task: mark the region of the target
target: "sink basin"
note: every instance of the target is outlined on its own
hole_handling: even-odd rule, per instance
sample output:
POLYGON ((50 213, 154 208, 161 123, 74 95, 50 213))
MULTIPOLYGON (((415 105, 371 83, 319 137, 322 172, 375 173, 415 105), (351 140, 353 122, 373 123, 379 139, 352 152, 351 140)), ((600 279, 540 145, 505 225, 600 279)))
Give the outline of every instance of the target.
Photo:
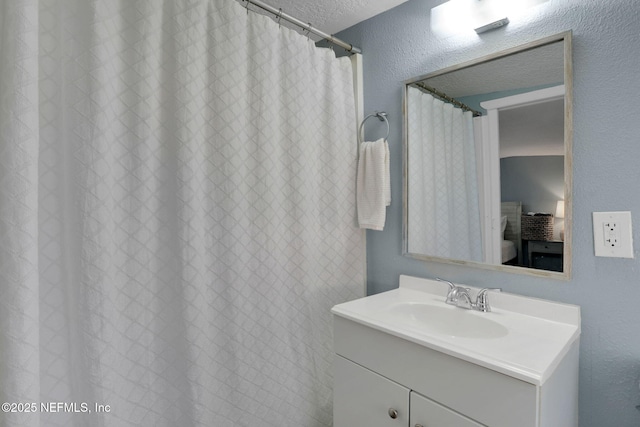
POLYGON ((480 313, 451 306, 438 306, 431 304, 408 302, 395 304, 388 309, 386 314, 408 327, 417 328, 435 333, 456 337, 483 339, 495 339, 507 335, 508 329, 504 326, 488 318, 485 313, 480 313))
MULTIPOLYGON (((354 322, 396 337, 534 384, 543 384, 580 336, 580 307, 503 292, 489 294, 491 312, 484 313, 452 306, 445 303, 448 286, 438 281, 407 276, 400 276, 399 288, 337 305, 331 310, 336 320, 354 322)), ((465 285, 474 297, 480 289, 465 285)))

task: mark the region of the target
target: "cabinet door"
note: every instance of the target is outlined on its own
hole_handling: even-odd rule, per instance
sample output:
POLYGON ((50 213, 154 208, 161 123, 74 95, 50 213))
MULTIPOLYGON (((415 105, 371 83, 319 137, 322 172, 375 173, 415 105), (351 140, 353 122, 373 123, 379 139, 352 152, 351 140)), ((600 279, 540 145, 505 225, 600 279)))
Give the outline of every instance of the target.
POLYGON ((334 365, 334 427, 354 427, 358 426, 375 427, 407 427, 409 420, 409 389, 339 356, 335 356, 334 365))
POLYGON ((437 403, 414 392, 411 392, 411 408, 410 427, 482 427, 482 425, 468 418, 437 403))

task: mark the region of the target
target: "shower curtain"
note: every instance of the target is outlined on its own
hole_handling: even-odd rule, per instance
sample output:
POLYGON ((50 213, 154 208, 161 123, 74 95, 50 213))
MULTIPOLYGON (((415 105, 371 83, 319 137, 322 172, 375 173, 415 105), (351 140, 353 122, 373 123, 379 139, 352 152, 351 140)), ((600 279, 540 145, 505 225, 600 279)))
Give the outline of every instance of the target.
POLYGON ((408 249, 409 253, 426 254, 438 257, 481 262, 483 258, 475 147, 474 143, 472 113, 464 111, 440 100, 414 87, 409 87, 407 92, 408 116, 408 222, 410 233, 408 249))
POLYGON ((235 0, 0 0, 0 387, 0 426, 331 426, 331 306, 363 295, 364 236, 354 225, 356 126, 351 63, 266 17, 247 11, 235 0))

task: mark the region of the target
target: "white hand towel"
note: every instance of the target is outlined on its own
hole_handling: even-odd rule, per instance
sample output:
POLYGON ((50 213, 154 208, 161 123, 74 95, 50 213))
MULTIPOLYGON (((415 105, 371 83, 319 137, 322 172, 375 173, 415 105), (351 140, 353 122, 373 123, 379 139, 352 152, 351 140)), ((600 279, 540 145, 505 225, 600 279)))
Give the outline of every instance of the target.
POLYGON ((383 230, 386 218, 386 207, 391 204, 389 162, 389 148, 386 139, 380 139, 376 141, 361 143, 357 175, 357 206, 359 227, 375 230, 383 230))

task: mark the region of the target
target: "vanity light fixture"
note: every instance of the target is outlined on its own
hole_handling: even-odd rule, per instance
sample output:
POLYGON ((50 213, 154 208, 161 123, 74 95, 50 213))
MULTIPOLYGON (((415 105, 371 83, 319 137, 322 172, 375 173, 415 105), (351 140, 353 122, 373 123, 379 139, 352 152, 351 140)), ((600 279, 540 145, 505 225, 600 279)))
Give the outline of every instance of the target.
POLYGON ((475 23, 478 24, 473 28, 477 34, 481 34, 493 30, 506 26, 509 22, 509 18, 505 16, 511 8, 509 5, 510 2, 506 2, 503 0, 476 0, 472 7, 475 23))
POLYGON ((433 32, 442 36, 446 36, 474 30, 477 35, 504 27, 511 22, 518 23, 529 13, 529 9, 547 2, 550 0, 448 0, 431 9, 431 27, 433 32))
POLYGON ((477 34, 485 33, 485 32, 500 28, 508 24, 510 20, 506 17, 503 18, 495 21, 494 21, 485 25, 483 25, 474 29, 477 34))

